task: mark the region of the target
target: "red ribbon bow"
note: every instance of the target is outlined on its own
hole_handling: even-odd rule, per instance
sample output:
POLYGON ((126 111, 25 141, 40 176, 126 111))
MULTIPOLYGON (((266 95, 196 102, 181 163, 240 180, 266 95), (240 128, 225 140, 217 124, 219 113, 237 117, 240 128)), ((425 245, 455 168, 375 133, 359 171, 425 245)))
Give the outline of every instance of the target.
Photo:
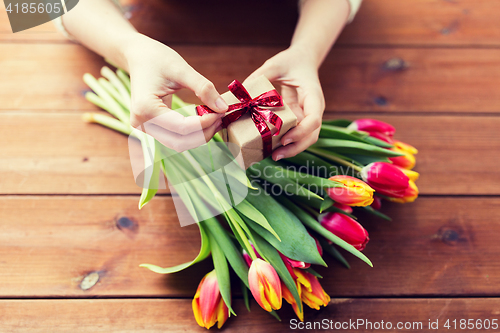
MULTIPOLYGON (((226 115, 222 120, 222 125, 225 129, 231 123, 237 120, 246 113, 249 113, 255 125, 262 137, 264 157, 269 156, 272 152, 272 137, 279 134, 283 123, 281 118, 272 111, 260 107, 280 107, 284 105, 281 97, 278 92, 274 89, 264 93, 252 99, 249 93, 239 81, 234 80, 228 87, 231 92, 242 102, 230 105, 227 112, 234 111, 226 115), (272 135, 266 121, 272 124, 277 129, 276 133, 272 135)), ((198 115, 199 115, 215 112, 205 105, 200 105, 196 107, 198 115)))

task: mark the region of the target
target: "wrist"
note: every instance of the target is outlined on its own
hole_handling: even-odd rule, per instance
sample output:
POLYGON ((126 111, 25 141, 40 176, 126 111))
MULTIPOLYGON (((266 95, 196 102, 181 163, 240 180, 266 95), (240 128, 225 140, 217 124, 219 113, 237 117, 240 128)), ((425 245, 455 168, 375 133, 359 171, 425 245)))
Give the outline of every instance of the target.
POLYGON ((321 55, 310 46, 305 43, 296 42, 291 44, 287 51, 292 53, 295 58, 300 61, 301 64, 313 68, 317 71, 319 69, 321 62, 321 55))

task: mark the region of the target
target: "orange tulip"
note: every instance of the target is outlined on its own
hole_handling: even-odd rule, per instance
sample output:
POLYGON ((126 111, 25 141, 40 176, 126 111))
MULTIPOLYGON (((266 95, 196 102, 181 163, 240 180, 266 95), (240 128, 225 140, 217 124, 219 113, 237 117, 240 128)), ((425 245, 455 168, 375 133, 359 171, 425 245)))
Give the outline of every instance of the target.
POLYGON ((373 194, 374 190, 364 182, 359 179, 350 176, 342 175, 337 175, 328 179, 342 183, 344 187, 329 188, 327 191, 331 199, 338 203, 350 206, 366 206, 370 205, 373 201, 373 194))
POLYGON ((229 316, 229 310, 221 296, 218 284, 215 270, 211 270, 201 281, 192 302, 193 311, 196 321, 200 326, 208 329, 213 326, 216 322, 218 323, 217 327, 221 328, 229 316))
POLYGON ((402 203, 406 203, 415 201, 418 196, 419 192, 419 191, 414 181, 410 180, 408 188, 405 191, 402 197, 398 198, 389 198, 390 201, 395 202, 402 203))
POLYGON ((248 274, 249 285, 251 293, 259 305, 264 309, 269 312, 273 309, 276 310, 280 309, 282 305, 282 294, 281 283, 278 275, 272 265, 261 259, 257 258, 252 261, 248 274))
POLYGON ((301 300, 310 307, 314 309, 319 310, 321 306, 327 306, 330 300, 329 296, 323 289, 321 285, 316 277, 310 273, 306 271, 298 269, 294 269, 294 271, 297 276, 297 280, 298 284, 301 284, 301 300))
MULTIPOLYGON (((287 303, 291 304, 294 311, 298 318, 299 318, 302 322, 304 318, 303 307, 301 312, 299 309, 299 307, 295 299, 289 290, 283 282, 282 282, 281 286, 282 290, 282 294, 287 303)), ((301 294, 301 285, 300 283, 296 283, 298 291, 299 297, 301 294)))

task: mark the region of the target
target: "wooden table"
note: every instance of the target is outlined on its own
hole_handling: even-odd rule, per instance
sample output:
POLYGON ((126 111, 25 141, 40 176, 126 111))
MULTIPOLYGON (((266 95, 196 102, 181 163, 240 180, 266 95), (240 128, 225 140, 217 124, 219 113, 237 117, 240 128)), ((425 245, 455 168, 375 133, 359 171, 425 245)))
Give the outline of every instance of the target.
MULTIPOLYGON (((428 331, 428 322, 438 320, 441 332, 446 319, 500 319, 499 219, 500 209, 500 112, 500 26, 498 22, 500 3, 496 0, 366 0, 354 23, 348 26, 320 70, 327 107, 326 118, 344 117, 351 119, 368 116, 392 123, 397 129, 397 138, 419 147, 417 167, 421 197, 411 205, 386 204, 382 211, 394 217, 392 222, 366 218, 362 221, 372 238, 364 253, 374 262, 374 269, 347 255, 352 267, 349 271, 330 259, 328 269, 318 268, 326 291, 333 297, 330 305, 320 311, 306 311, 306 321, 332 320, 338 322, 361 319, 376 322, 423 322, 423 329, 407 330, 418 332, 428 331)), ((212 267, 208 261, 174 275, 158 275, 138 266, 143 262, 169 266, 192 259, 200 248, 197 226, 180 228, 169 193, 161 193, 141 211, 137 208, 140 190, 133 181, 125 136, 81 121, 82 112, 97 110, 82 97, 87 90, 81 78, 86 71, 98 76, 103 60, 83 47, 65 40, 50 24, 12 35, 4 8, 0 8, 0 332, 138 332, 205 331, 194 322, 190 301, 202 276, 212 267)), ((233 78, 243 79, 273 54, 287 47, 297 15, 295 1, 249 1, 233 9, 231 0, 216 6, 200 1, 128 1, 125 8, 139 30, 171 45, 222 91, 233 78), (250 19, 262 8, 267 9, 256 23, 250 19)), ((280 323, 253 304, 251 314, 244 309, 239 292, 233 294, 238 317, 229 319, 224 327, 226 332, 288 332, 293 314, 288 304, 279 312, 284 320, 280 323)))

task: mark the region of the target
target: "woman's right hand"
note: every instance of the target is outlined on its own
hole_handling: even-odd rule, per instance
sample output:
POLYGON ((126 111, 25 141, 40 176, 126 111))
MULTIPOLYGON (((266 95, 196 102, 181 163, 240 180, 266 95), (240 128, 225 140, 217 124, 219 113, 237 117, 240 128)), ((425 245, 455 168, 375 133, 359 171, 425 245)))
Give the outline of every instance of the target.
POLYGON ((167 147, 179 152, 198 147, 212 138, 215 133, 221 129, 222 117, 228 107, 211 82, 192 68, 177 52, 165 45, 141 34, 137 34, 127 45, 124 53, 131 79, 131 125, 136 128, 149 134, 167 147), (185 117, 177 112, 170 109, 172 94, 183 88, 191 89, 201 100, 205 104, 217 113, 185 117))

